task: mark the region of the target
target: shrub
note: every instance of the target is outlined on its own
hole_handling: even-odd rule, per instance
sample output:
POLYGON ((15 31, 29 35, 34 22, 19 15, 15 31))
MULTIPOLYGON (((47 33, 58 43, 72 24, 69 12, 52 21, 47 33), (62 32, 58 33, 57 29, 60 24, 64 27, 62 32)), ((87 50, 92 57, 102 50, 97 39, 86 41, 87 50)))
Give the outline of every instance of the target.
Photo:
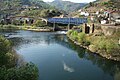
POLYGON ((18 59, 16 58, 19 58, 15 56, 18 54, 13 53, 12 47, 9 40, 5 39, 4 37, 0 36, 0 80, 37 80, 38 78, 38 70, 36 66, 32 63, 28 63, 24 65, 18 66, 16 64, 18 59))
POLYGON ((78 36, 78 42, 82 44, 85 42, 86 38, 85 33, 79 33, 78 36))
POLYGON ((38 70, 36 66, 32 63, 28 63, 20 67, 16 67, 8 69, 5 67, 0 68, 0 79, 3 80, 38 80, 38 70))
POLYGON ((71 34, 71 38, 76 41, 78 39, 77 35, 78 37, 78 32, 77 31, 73 31, 71 34))
POLYGON ((67 33, 68 36, 71 35, 71 34, 73 31, 74 30, 69 30, 67 33))
POLYGON ((108 38, 108 39, 104 37, 99 37, 101 38, 95 39, 97 40, 92 43, 96 46, 96 49, 103 51, 107 52, 105 53, 113 54, 114 52, 118 53, 120 53, 116 51, 119 51, 119 47, 117 43, 116 43, 112 40, 108 38))
POLYGON ((37 27, 44 27, 46 25, 45 22, 41 21, 42 20, 38 20, 33 24, 37 27))
POLYGON ((0 53, 3 54, 7 53, 11 48, 10 43, 8 40, 1 36, 0 37, 0 53))

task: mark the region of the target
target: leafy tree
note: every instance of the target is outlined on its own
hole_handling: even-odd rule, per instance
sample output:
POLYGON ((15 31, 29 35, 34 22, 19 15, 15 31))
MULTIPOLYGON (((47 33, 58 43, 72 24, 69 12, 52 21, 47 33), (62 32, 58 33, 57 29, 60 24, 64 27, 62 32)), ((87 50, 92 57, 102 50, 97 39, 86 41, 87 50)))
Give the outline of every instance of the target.
POLYGON ((20 67, 15 67, 8 69, 5 67, 1 67, 0 70, 0 79, 3 80, 38 80, 38 70, 36 66, 32 63, 28 63, 20 67))
POLYGON ((10 40, 5 39, 4 37, 0 36, 0 79, 3 80, 38 80, 38 70, 36 66, 32 63, 30 63, 22 64, 21 66, 17 66, 16 64, 18 60, 17 54, 14 53, 12 49, 12 47, 9 41, 10 40))
POLYGON ((46 25, 45 22, 41 21, 43 20, 38 20, 33 24, 37 27, 44 27, 46 25))

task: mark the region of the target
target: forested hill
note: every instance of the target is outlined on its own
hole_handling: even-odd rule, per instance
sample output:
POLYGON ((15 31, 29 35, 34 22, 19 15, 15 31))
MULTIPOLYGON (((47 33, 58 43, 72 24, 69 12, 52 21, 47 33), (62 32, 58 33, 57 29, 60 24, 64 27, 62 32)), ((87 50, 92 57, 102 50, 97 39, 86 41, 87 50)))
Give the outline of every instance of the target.
POLYGON ((41 0, 21 0, 22 4, 27 5, 32 5, 30 6, 34 5, 44 8, 48 8, 48 9, 52 7, 52 6, 49 5, 41 0))
POLYGON ((57 8, 65 11, 68 12, 76 11, 77 10, 84 7, 86 4, 87 3, 76 3, 68 1, 56 0, 52 1, 54 2, 48 2, 48 4, 49 4, 56 7, 57 8))
POLYGON ((46 3, 41 0, 0 0, 0 22, 2 19, 6 19, 11 17, 9 16, 25 16, 38 17, 42 17, 46 18, 50 17, 59 16, 64 12, 62 11, 60 11, 54 7, 46 3))
POLYGON ((31 16, 35 16, 46 17, 50 14, 53 14, 50 16, 55 16, 60 14, 60 12, 59 11, 54 8, 56 7, 50 6, 50 5, 46 3, 41 0, 0 0, 0 19, 5 18, 7 18, 9 16, 16 15, 31 16))
POLYGON ((37 6, 42 9, 49 8, 47 9, 51 8, 51 6, 41 0, 0 0, 0 15, 5 14, 9 14, 10 13, 14 14, 19 12, 20 11, 21 11, 22 6, 25 5, 33 6, 37 6))

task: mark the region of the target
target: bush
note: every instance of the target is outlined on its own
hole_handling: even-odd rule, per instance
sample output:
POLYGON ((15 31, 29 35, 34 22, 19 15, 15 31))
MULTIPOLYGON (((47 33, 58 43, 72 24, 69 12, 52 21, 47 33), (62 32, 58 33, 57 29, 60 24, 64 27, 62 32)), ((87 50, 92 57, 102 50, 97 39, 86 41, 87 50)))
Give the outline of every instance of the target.
POLYGON ((1 25, 1 29, 19 29, 14 25, 9 24, 7 25, 1 25))
POLYGON ((38 70, 36 66, 32 63, 28 63, 20 67, 16 67, 8 69, 5 67, 0 68, 0 79, 3 80, 38 80, 38 70))
POLYGON ((77 35, 78 37, 78 32, 77 31, 73 31, 71 34, 71 38, 76 41, 78 39, 77 35))
POLYGON ((79 33, 76 31, 70 30, 67 35, 71 37, 71 40, 72 38, 75 42, 76 41, 82 45, 89 46, 90 45, 90 41, 89 40, 86 36, 86 34, 81 32, 79 33))
POLYGON ((11 45, 9 41, 3 37, 1 35, 0 38, 0 53, 3 54, 7 53, 11 48, 11 46, 9 45, 11 45))
POLYGON ((79 33, 78 36, 78 42, 83 43, 85 42, 85 37, 86 39, 85 33, 79 33))
POLYGON ((108 39, 104 37, 100 37, 96 39, 95 40, 93 43, 96 47, 96 49, 103 51, 110 54, 113 54, 114 52, 119 53, 118 50, 119 52, 119 47, 117 43, 116 43, 112 40, 108 38, 108 39))
POLYGON ((33 24, 37 27, 43 27, 47 24, 46 23, 40 20, 38 20, 33 24))
POLYGON ((73 31, 74 30, 69 30, 67 33, 67 35, 71 35, 71 34, 73 31))
POLYGON ((16 65, 18 61, 17 57, 18 58, 16 55, 18 54, 13 53, 12 47, 9 40, 5 39, 4 37, 0 36, 0 80, 37 80, 38 78, 38 70, 36 66, 32 63, 28 63, 19 67, 19 66, 16 65))

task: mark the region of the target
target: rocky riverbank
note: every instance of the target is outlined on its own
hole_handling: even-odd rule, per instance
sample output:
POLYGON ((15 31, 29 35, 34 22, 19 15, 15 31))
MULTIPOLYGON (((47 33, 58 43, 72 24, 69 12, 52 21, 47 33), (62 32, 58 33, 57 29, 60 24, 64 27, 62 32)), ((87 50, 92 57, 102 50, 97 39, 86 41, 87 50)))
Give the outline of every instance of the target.
MULTIPOLYGON (((73 39, 72 38, 68 33, 67 36, 74 44, 75 44, 79 46, 87 49, 93 53, 95 53, 107 59, 113 60, 116 61, 120 61, 120 54, 113 54, 115 55, 111 54, 108 54, 107 52, 100 50, 96 50, 92 47, 95 45, 91 44, 88 46, 84 45, 73 39)), ((97 44, 99 44, 98 42, 97 44)), ((119 53, 119 52, 118 51, 118 53, 119 53)))

